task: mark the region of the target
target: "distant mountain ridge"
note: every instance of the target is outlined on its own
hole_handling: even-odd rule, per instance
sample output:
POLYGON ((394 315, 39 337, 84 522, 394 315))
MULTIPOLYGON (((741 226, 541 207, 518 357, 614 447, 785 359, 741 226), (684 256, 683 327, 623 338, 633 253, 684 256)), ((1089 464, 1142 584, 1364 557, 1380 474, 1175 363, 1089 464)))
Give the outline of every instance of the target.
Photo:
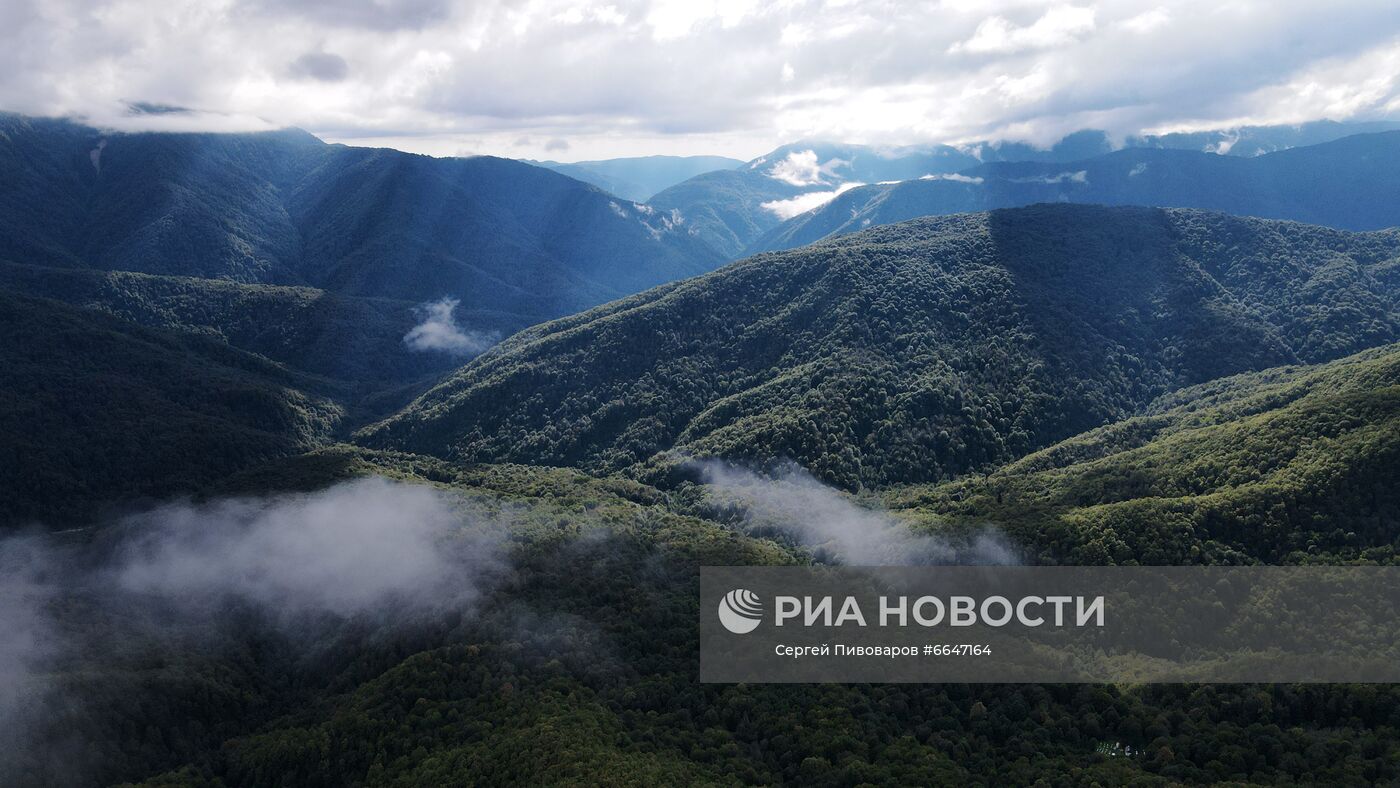
POLYGON ((671 186, 703 173, 719 170, 731 170, 743 165, 744 161, 720 156, 673 156, 657 155, 564 163, 563 162, 526 160, 528 163, 547 168, 584 182, 592 184, 612 194, 636 202, 647 202, 651 196, 671 186))
POLYGON ((1250 158, 1177 150, 1133 148, 1068 163, 1018 162, 990 163, 951 174, 849 189, 819 208, 785 222, 754 242, 745 253, 793 248, 827 238, 918 217, 1002 208, 1045 202, 1064 202, 1197 208, 1266 218, 1287 219, 1353 230, 1370 230, 1400 225, 1400 131, 1352 136, 1321 144, 1289 149, 1250 158))
MULTIPOLYGON (((1084 130, 1070 134, 1046 148, 1015 141, 982 141, 954 145, 866 146, 807 140, 785 145, 732 171, 702 174, 655 195, 650 202, 658 208, 677 212, 701 238, 731 259, 771 247, 758 241, 784 221, 831 202, 847 189, 963 172, 991 162, 1072 162, 1124 150, 1143 149, 1188 150, 1243 157, 1332 141, 1350 135, 1400 129, 1400 122, 1342 123, 1321 121, 1293 126, 1259 126, 1199 132, 1132 136, 1117 141, 1101 130, 1084 130)), ((987 205, 963 210, 977 210, 1000 206, 987 205)))
POLYGON ((1342 122, 1322 120, 1293 125, 1247 126, 1189 132, 1129 135, 1118 141, 1101 130, 1083 130, 1067 135, 1048 147, 1039 147, 1019 141, 987 141, 958 145, 959 149, 967 151, 983 163, 1024 161, 1067 162, 1106 154, 1121 150, 1138 148, 1194 151, 1241 157, 1251 157, 1293 148, 1319 144, 1358 134, 1400 130, 1400 121, 1382 121, 1342 122))
POLYGON ((704 173, 654 195, 649 202, 654 208, 677 213, 700 238, 730 259, 738 257, 753 241, 788 217, 814 206, 810 200, 828 197, 844 184, 915 178, 927 173, 953 172, 979 163, 975 157, 946 145, 913 146, 889 149, 814 141, 800 141, 779 148, 736 169, 704 173))

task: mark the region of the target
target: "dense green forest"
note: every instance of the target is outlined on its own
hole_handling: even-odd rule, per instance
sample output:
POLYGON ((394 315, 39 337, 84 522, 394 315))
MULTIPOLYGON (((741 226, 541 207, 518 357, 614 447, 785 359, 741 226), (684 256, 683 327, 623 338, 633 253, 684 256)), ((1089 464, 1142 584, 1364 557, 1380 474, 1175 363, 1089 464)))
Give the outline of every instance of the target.
POLYGON ((102 313, 0 292, 0 369, 0 501, 0 527, 38 521, 62 525, 105 504, 170 496, 279 457, 303 452, 328 440, 345 414, 330 382, 291 372, 260 357, 235 350, 216 340, 140 327, 102 313))
POLYGON ((1130 148, 1075 161, 1001 161, 968 168, 951 177, 917 177, 897 183, 875 183, 846 191, 819 208, 777 224, 746 246, 744 254, 793 248, 828 238, 919 217, 1051 202, 1165 206, 1206 209, 1241 215, 1287 219, 1353 230, 1380 229, 1400 224, 1400 187, 1396 187, 1400 164, 1400 131, 1360 134, 1325 143, 1274 152, 1252 158, 1222 156, 1198 150, 1130 148))
POLYGON ((1130 413, 1170 390, 1231 374, 1299 361, 1322 361, 1400 338, 1394 271, 1400 239, 1394 232, 1364 234, 1182 210, 1051 205, 914 221, 787 253, 759 256, 696 279, 658 289, 572 317, 528 329, 463 368, 396 416, 361 433, 363 442, 467 461, 508 461, 573 466, 607 473, 648 463, 664 452, 765 464, 789 458, 845 489, 941 479, 995 466, 1130 413))

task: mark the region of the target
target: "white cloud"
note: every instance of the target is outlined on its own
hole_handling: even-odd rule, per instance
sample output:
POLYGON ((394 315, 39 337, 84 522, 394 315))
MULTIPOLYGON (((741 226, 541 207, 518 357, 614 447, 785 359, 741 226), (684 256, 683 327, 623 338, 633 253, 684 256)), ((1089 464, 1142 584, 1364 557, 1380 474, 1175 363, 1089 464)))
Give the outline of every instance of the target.
POLYGON ((722 28, 733 27, 758 8, 758 0, 656 0, 646 18, 652 28, 654 37, 659 41, 665 41, 689 35, 699 24, 714 21, 722 28))
POLYGON ((1206 146, 1205 152, 1214 153, 1221 155, 1228 155, 1230 151, 1240 138, 1239 132, 1235 132, 1226 135, 1217 142, 1206 146))
POLYGON ((813 150, 789 153, 787 157, 773 166, 768 172, 769 176, 796 186, 804 186, 821 182, 821 169, 817 161, 817 155, 813 150))
MULTIPOLYGON (((500 340, 498 332, 482 332, 465 330, 457 322, 453 313, 459 303, 458 299, 445 297, 437 301, 422 305, 419 309, 423 321, 411 329, 404 337, 405 344, 413 351, 437 351, 457 355, 474 355, 482 352, 500 340)), ((625 218, 625 213, 616 203, 612 203, 612 208, 625 218)))
MULTIPOLYGON (((201 648, 215 647, 222 639, 201 640, 222 631, 246 633, 254 618, 228 614, 231 605, 294 639, 338 631, 348 618, 365 631, 386 633, 428 614, 449 610, 469 614, 506 569, 505 535, 510 516, 484 512, 453 494, 431 487, 366 477, 312 493, 167 504, 93 529, 94 540, 53 539, 46 536, 0 536, 0 733, 11 753, 35 735, 53 735, 51 713, 57 708, 70 718, 90 700, 85 693, 71 694, 62 673, 77 654, 138 654, 138 649, 164 641, 174 624, 201 648), (111 627, 74 626, 70 613, 81 610, 81 620, 112 623, 111 627)), ((0 777, 15 785, 14 763, 0 757, 0 777)), ((89 784, 71 775, 63 784, 89 784)), ((60 744, 46 738, 45 748, 60 744)))
POLYGON ((1081 170, 1072 172, 1062 172, 1055 175, 1045 175, 1022 178, 1013 178, 1008 180, 1015 183, 1035 183, 1046 184, 1069 183, 1087 183, 1087 171, 1081 170))
POLYGON ((954 44, 948 50, 953 53, 964 52, 979 54, 997 53, 1001 54, 1060 46, 1071 43, 1095 29, 1095 11, 1091 8, 1068 6, 1058 6, 1048 10, 1030 26, 1018 27, 1000 15, 989 17, 979 25, 971 38, 954 44))
POLYGON ((798 138, 876 144, 968 141, 1002 136, 1043 143, 1089 125, 1122 135, 1143 130, 1372 117, 1400 111, 1395 53, 1400 43, 1400 7, 1391 0, 1351 0, 1345 3, 1121 0, 1038 2, 1018 0, 832 4, 816 0, 767 3, 712 0, 528 0, 236 0, 171 5, 150 0, 21 0, 0 4, 0 109, 35 114, 75 113, 116 128, 256 129, 296 125, 337 142, 388 145, 440 155, 471 151, 549 159, 548 140, 566 139, 576 159, 659 153, 724 153, 746 159, 798 138), (132 100, 193 109, 179 115, 130 115, 132 100), (308 53, 332 53, 340 59, 306 57, 308 53))
POLYGON ((460 544, 470 552, 456 554, 452 548, 452 532, 465 524, 449 497, 433 488, 372 478, 345 483, 314 494, 274 499, 231 499, 201 506, 179 504, 163 507, 132 521, 140 526, 122 548, 121 565, 114 569, 116 585, 127 590, 188 601, 234 597, 283 615, 306 611, 348 616, 387 605, 425 607, 464 601, 475 595, 456 559, 465 558, 479 567, 496 562, 494 548, 484 541, 460 544))
POLYGON ((1131 178, 1147 172, 1148 168, 1148 164, 1144 162, 1141 162, 1132 167, 1128 173, 1131 178))
POLYGON ((851 182, 843 184, 832 190, 808 192, 789 199, 764 202, 761 207, 785 220, 827 204, 841 194, 852 189, 866 184, 851 182))
POLYGON ((997 531, 986 529, 957 541, 926 533, 916 533, 884 509, 862 506, 838 491, 826 486, 796 465, 781 468, 773 475, 761 476, 748 470, 714 460, 695 463, 703 476, 707 497, 722 505, 738 504, 745 512, 748 525, 765 533, 774 530, 828 562, 860 566, 954 564, 1000 565, 1021 563, 1017 550, 997 531))
POLYGON ((818 163, 818 155, 812 150, 791 152, 782 160, 769 169, 767 174, 773 178, 799 187, 825 183, 834 177, 839 167, 848 166, 849 162, 835 157, 823 163, 818 163))
POLYGON ((969 176, 958 173, 949 173, 945 174, 927 174, 920 177, 920 180, 942 180, 972 184, 980 184, 984 182, 983 178, 979 176, 969 176))
POLYGON ((1171 19, 1171 12, 1166 7, 1158 7, 1132 17, 1122 22, 1123 27, 1135 33, 1145 34, 1157 29, 1168 23, 1171 19))

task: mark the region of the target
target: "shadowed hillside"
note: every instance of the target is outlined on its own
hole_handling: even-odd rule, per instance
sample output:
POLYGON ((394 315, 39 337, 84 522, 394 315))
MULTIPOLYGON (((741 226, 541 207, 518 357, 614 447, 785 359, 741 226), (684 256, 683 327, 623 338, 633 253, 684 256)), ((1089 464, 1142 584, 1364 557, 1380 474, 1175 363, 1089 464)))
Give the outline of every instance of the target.
POLYGON ((109 134, 63 121, 0 115, 0 260, 26 265, 220 279, 245 284, 308 286, 345 296, 424 302, 450 297, 484 322, 475 329, 505 332, 716 267, 719 256, 667 217, 610 196, 596 188, 539 167, 497 158, 437 159, 389 150, 330 146, 299 130, 251 134, 109 134))
POLYGON ((145 329, 99 312, 71 308, 56 302, 0 293, 0 368, 0 499, 5 500, 0 526, 39 520, 54 524, 88 515, 105 505, 184 493, 234 472, 313 448, 329 438, 343 414, 326 396, 337 393, 327 382, 292 373, 263 359, 205 338, 145 329))

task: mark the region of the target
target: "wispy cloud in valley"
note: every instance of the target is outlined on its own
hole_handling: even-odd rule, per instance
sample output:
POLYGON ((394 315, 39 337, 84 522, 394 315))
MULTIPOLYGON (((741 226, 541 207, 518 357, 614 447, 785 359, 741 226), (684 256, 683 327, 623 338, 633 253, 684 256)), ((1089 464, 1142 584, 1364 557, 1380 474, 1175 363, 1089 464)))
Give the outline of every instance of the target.
POLYGON ((966 539, 955 539, 915 532, 883 509, 860 506, 853 499, 825 485, 799 466, 787 465, 766 476, 726 463, 710 460, 696 463, 713 504, 737 503, 747 511, 747 524, 761 535, 771 529, 820 555, 847 565, 1012 564, 1020 563, 1016 549, 998 532, 988 528, 966 539))
POLYGON ((439 300, 422 305, 418 310, 423 321, 411 329, 404 337, 404 342, 411 350, 423 352, 435 351, 462 356, 478 355, 500 341, 499 332, 484 332, 465 329, 456 320, 454 312, 459 303, 458 299, 445 297, 439 300))

